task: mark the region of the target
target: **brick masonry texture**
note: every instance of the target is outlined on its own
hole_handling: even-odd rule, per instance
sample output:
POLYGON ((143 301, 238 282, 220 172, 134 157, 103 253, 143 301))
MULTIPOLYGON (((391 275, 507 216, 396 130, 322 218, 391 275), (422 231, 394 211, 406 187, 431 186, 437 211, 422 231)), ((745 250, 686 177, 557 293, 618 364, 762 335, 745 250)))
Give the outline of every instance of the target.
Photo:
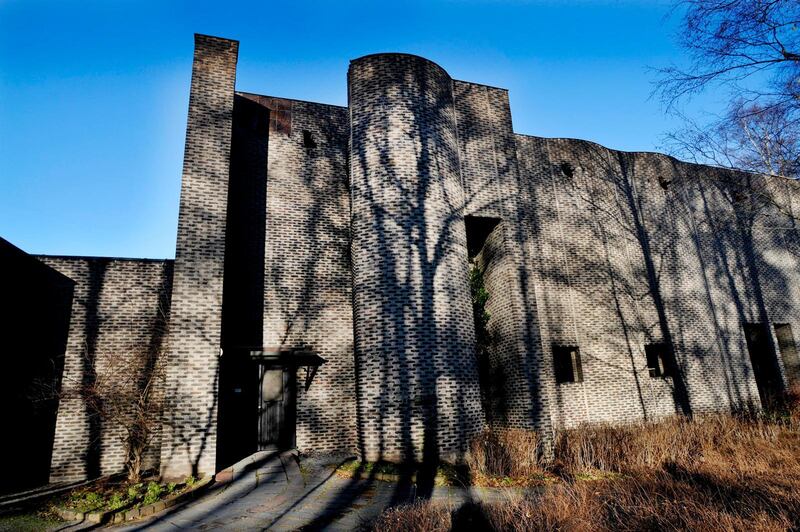
POLYGON ((304 367, 297 370, 297 415, 296 442, 299 449, 325 451, 355 450, 356 422, 350 253, 350 203, 348 173, 348 152, 349 124, 347 108, 241 93, 245 97, 270 113, 279 108, 287 127, 276 128, 274 124, 269 128, 268 166, 266 172, 267 199, 260 223, 265 223, 263 310, 263 346, 280 349, 305 348, 318 353, 326 362, 318 370, 310 386, 306 388, 304 367), (313 146, 305 144, 305 136, 309 136, 313 146))
MULTIPOLYGON (((747 343, 745 325, 768 324, 767 352, 781 385, 793 385, 796 353, 779 354, 773 325, 790 325, 800 335, 800 243, 795 214, 800 212, 800 185, 792 181, 684 163, 660 154, 617 152, 589 142, 514 134, 507 90, 453 79, 440 67, 424 58, 403 54, 377 54, 350 62, 347 108, 234 91, 238 42, 197 35, 193 72, 171 305, 167 397, 170 402, 160 448, 150 453, 166 476, 219 471, 233 455, 216 452, 244 434, 255 434, 255 425, 237 433, 231 411, 218 412, 220 365, 255 350, 290 353, 310 350, 325 359, 314 375, 307 366, 290 367, 297 385, 295 443, 302 451, 353 451, 370 460, 460 460, 474 434, 488 425, 536 429, 548 443, 557 429, 585 422, 625 422, 759 405, 762 398, 747 343), (488 294, 488 358, 477 361, 468 277, 471 264, 482 269, 488 294), (553 345, 580 347, 583 382, 556 383, 553 345), (665 377, 650 376, 645 351, 647 344, 666 344, 677 369, 665 377), (482 246, 469 257, 467 227, 487 227, 482 246)), ((64 376, 81 376, 81 351, 90 332, 104 350, 146 341, 155 303, 165 291, 173 263, 49 257, 40 259, 77 282, 64 376), (102 287, 95 279, 103 264, 102 287)), ((91 427, 81 404, 60 404, 51 478, 79 478, 120 468, 123 454, 113 427, 102 427, 99 447, 92 448, 91 427), (101 456, 95 465, 86 465, 89 456, 101 456)))
POLYGON ((349 102, 351 118, 352 253, 358 402, 359 448, 368 459, 423 460, 437 453, 452 458, 463 454, 467 440, 485 424, 480 402, 468 281, 463 189, 461 185, 456 121, 451 78, 436 64, 413 55, 381 54, 352 61, 349 73, 349 102))
POLYGON ((219 365, 223 275, 231 135, 238 42, 200 35, 196 35, 179 214, 169 346, 170 350, 166 389, 168 419, 165 426, 161 455, 162 474, 167 477, 181 477, 191 474, 215 472, 218 369, 219 365))
MULTIPOLYGON (((51 465, 50 482, 91 478, 121 471, 125 457, 124 434, 121 428, 96 419, 78 398, 69 396, 68 391, 88 382, 93 373, 102 373, 105 369, 100 365, 111 356, 123 356, 144 349, 159 349, 164 341, 163 334, 169 315, 169 303, 174 261, 156 260, 38 256, 39 260, 75 282, 62 381, 64 396, 59 406, 51 465)), ((155 447, 148 453, 147 466, 158 464, 158 453, 155 447)))
POLYGON ((520 184, 515 136, 512 129, 510 108, 507 90, 454 80, 463 185, 466 197, 465 214, 502 220, 486 241, 485 247, 476 262, 483 270, 487 290, 492 294, 487 303, 487 310, 492 317, 488 325, 491 344, 488 375, 482 375, 483 382, 491 388, 491 409, 487 412, 489 424, 537 430, 548 436, 551 432, 544 375, 549 371, 545 364, 541 347, 535 289, 531 269, 536 262, 529 243, 534 235, 524 211, 527 201, 527 188, 520 184))
POLYGON ((583 141, 517 136, 518 152, 532 202, 525 210, 537 231, 537 284, 545 360, 552 361, 552 343, 581 346, 584 382, 552 385, 551 418, 557 426, 588 422, 652 419, 666 414, 723 410, 760 401, 742 327, 746 323, 790 323, 797 331, 798 236, 793 215, 797 207, 797 183, 781 178, 768 178, 683 163, 659 154, 617 152, 583 141), (656 341, 672 343, 679 370, 674 378, 650 378, 643 347, 656 341))

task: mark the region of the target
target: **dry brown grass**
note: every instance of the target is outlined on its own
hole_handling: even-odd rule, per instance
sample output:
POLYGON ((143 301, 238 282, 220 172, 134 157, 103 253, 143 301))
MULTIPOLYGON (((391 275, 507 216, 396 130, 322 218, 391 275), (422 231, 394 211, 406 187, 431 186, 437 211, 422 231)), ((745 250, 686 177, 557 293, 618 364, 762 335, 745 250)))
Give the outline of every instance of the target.
POLYGON ((659 469, 670 463, 689 468, 700 466, 754 473, 767 473, 776 469, 796 469, 798 453, 797 425, 789 423, 778 423, 759 416, 706 415, 692 419, 674 417, 652 423, 622 426, 600 425, 586 425, 558 432, 554 445, 555 467, 568 474, 578 474, 597 470, 618 473, 634 472, 640 469, 659 469))
POLYGON ((643 530, 779 530, 800 529, 800 404, 797 393, 772 414, 706 415, 689 419, 677 417, 655 422, 624 426, 586 425, 558 433, 554 446, 554 460, 545 463, 540 457, 539 442, 534 434, 514 429, 482 434, 473 443, 468 461, 474 477, 530 477, 554 472, 563 480, 528 498, 511 498, 506 504, 468 505, 454 511, 443 507, 420 503, 392 510, 376 521, 376 530, 643 530), (580 480, 597 477, 605 480, 580 480))
POLYGON ((451 509, 443 505, 431 504, 427 502, 419 501, 414 503, 399 506, 386 510, 372 525, 373 530, 410 531, 424 531, 437 532, 451 530, 451 509))
POLYGON ((541 460, 540 440, 534 431, 509 428, 511 429, 486 430, 481 433, 471 442, 470 451, 467 456, 467 464, 472 475, 487 479, 496 477, 523 478, 541 475, 544 471, 541 460))

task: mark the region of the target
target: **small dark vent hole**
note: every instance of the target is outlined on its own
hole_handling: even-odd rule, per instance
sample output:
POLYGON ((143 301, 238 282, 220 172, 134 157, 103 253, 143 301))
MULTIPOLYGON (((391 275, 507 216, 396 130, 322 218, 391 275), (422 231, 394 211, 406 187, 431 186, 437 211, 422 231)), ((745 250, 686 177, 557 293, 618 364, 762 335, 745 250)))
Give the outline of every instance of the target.
POLYGON ((306 149, 311 149, 316 147, 316 143, 311 132, 307 130, 303 130, 303 144, 306 149))
POLYGON ((665 190, 667 190, 669 186, 672 182, 671 180, 663 176, 659 176, 658 179, 659 185, 665 190))
POLYGON ((574 176, 574 170, 572 166, 572 165, 567 162, 562 162, 560 166, 561 171, 566 177, 571 178, 574 176))

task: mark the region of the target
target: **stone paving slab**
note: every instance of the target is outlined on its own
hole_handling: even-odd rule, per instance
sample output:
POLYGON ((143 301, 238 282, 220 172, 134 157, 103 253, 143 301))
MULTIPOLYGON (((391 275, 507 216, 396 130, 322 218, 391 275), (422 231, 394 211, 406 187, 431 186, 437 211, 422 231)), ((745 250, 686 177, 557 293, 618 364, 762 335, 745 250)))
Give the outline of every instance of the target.
MULTIPOLYGON (((259 530, 289 531, 294 530, 354 530, 378 516, 386 507, 413 499, 416 494, 413 486, 402 487, 397 484, 367 479, 363 480, 342 478, 333 473, 335 464, 324 460, 305 460, 303 475, 294 456, 272 454, 250 462, 254 467, 233 473, 235 478, 226 484, 214 487, 204 496, 178 509, 169 510, 163 514, 118 528, 127 531, 142 530, 155 531, 200 530, 244 531, 259 530)), ((522 490, 503 490, 484 488, 436 487, 430 495, 434 501, 455 507, 473 500, 502 501, 522 490)))

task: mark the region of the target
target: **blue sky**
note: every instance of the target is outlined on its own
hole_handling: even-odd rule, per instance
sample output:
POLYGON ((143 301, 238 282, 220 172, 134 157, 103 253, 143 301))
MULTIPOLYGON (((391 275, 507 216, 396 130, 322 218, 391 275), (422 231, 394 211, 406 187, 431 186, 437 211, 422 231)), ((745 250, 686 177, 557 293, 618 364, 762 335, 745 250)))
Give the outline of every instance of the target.
POLYGON ((84 2, 21 0, 0 0, 0 235, 30 253, 148 257, 173 257, 194 32, 241 40, 237 84, 239 90, 345 105, 348 60, 370 53, 391 51, 415 53, 438 62, 455 78, 509 88, 515 131, 540 136, 585 138, 621 150, 657 150, 662 134, 676 123, 665 117, 658 102, 649 98, 654 77, 648 68, 684 60, 673 39, 678 19, 667 16, 671 3, 657 0, 503 1, 242 2, 97 0, 84 2))

